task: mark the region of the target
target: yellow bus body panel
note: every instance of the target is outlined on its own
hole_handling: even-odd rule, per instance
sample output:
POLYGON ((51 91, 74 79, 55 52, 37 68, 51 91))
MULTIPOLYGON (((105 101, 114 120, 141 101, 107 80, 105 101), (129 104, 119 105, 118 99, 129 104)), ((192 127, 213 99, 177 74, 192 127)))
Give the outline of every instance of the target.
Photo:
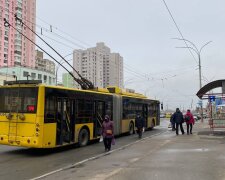
POLYGON ((43 148, 51 148, 56 146, 56 123, 47 123, 49 124, 45 124, 43 130, 43 148))
MULTIPOLYGON (((17 146, 29 147, 42 148, 43 129, 44 109, 44 86, 39 86, 38 93, 38 99, 37 110, 36 114, 26 113, 11 113, 12 117, 11 121, 7 119, 5 115, 9 113, 0 113, 0 142, 1 144, 17 146), (25 117, 23 118, 25 119, 21 119, 21 116, 25 117)), ((25 86, 28 87, 30 86, 25 86)))

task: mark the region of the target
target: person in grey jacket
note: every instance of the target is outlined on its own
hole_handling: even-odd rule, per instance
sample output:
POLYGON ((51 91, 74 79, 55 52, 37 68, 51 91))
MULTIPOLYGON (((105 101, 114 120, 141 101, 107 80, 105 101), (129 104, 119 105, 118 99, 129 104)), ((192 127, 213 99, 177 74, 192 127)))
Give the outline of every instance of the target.
POLYGON ((176 112, 174 113, 173 120, 175 122, 176 128, 176 135, 179 135, 179 125, 182 133, 183 134, 184 134, 184 130, 182 125, 184 121, 183 115, 182 112, 178 109, 180 108, 176 108, 176 112))

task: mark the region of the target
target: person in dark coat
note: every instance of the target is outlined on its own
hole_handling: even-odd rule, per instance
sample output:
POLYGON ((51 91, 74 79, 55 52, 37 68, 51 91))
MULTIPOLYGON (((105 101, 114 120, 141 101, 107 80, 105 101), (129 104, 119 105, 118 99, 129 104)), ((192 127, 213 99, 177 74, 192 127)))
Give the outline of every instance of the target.
POLYGON ((190 128, 190 134, 192 134, 192 128, 195 122, 192 114, 190 110, 188 108, 186 115, 185 116, 185 120, 187 127, 187 134, 189 134, 189 126, 190 128))
POLYGON ((172 129, 172 131, 175 131, 176 127, 175 129, 175 123, 173 118, 174 114, 174 112, 171 116, 170 121, 172 129))
POLYGON ((179 125, 182 133, 183 134, 184 134, 184 130, 182 124, 184 122, 184 118, 183 115, 179 109, 180 108, 176 108, 176 112, 174 113, 173 120, 175 122, 176 128, 176 135, 179 135, 179 125))
POLYGON ((105 151, 109 151, 111 150, 111 146, 112 140, 114 137, 114 128, 113 123, 110 119, 108 115, 105 115, 104 121, 102 125, 102 133, 105 149, 105 151))
POLYGON ((143 129, 145 125, 144 118, 142 118, 140 114, 139 112, 136 116, 135 121, 135 125, 137 129, 137 132, 139 136, 139 138, 142 138, 142 135, 143 129))

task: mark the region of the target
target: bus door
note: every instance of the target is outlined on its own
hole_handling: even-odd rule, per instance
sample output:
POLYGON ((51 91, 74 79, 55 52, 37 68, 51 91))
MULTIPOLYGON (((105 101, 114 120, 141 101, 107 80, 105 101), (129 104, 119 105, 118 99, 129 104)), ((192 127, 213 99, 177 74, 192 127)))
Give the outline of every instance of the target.
POLYGON ((103 101, 95 101, 94 104, 94 118, 95 116, 94 121, 94 135, 95 137, 101 135, 102 124, 104 120, 105 112, 105 102, 103 101))
POLYGON ((76 108, 75 100, 70 100, 70 124, 71 134, 70 132, 71 138, 70 139, 73 143, 75 140, 75 121, 76 123, 75 118, 75 113, 76 111, 75 106, 76 108))
POLYGON ((66 98, 58 98, 57 101, 57 145, 61 145, 65 143, 70 143, 72 139, 72 133, 71 109, 71 102, 66 98))
POLYGON ((147 104, 143 104, 143 117, 145 121, 145 127, 148 127, 148 105, 147 104))

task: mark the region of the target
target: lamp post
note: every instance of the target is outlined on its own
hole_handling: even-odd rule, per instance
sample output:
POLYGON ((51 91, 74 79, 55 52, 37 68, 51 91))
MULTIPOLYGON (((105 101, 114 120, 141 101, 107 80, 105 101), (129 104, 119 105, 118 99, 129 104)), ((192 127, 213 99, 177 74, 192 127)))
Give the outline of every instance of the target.
MULTIPOLYGON (((58 73, 59 68, 61 64, 65 63, 64 59, 61 59, 61 60, 56 68, 56 84, 57 86, 58 73)), ((71 54, 68 54, 62 58, 67 58, 65 57, 72 55, 74 53, 69 53, 71 54)), ((72 59, 71 58, 71 60, 72 60, 72 59)))
MULTIPOLYGON (((194 43, 186 39, 177 38, 173 38, 175 39, 185 41, 191 44, 193 46, 191 47, 192 46, 182 47, 176 47, 179 48, 187 48, 192 50, 197 54, 198 58, 199 74, 199 84, 201 90, 202 87, 202 79, 201 64, 201 53, 202 49, 210 43, 213 41, 210 41, 206 43, 199 49, 197 47, 194 43)), ((201 122, 203 122, 203 110, 202 103, 200 104, 201 112, 201 122)))

